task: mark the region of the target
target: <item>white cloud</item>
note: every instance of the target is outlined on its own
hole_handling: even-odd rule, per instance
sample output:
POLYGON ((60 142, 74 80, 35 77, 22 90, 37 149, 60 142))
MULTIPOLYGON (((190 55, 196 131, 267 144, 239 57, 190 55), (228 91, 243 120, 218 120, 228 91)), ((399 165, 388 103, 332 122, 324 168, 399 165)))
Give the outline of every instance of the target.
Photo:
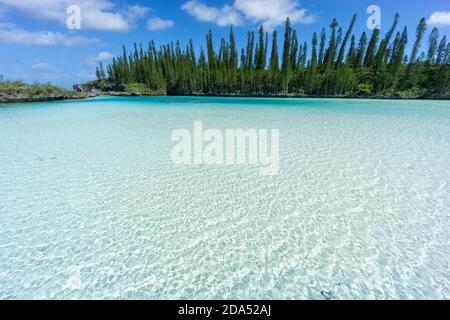
POLYGON ((100 52, 96 58, 96 61, 99 62, 105 62, 109 61, 113 59, 113 54, 109 52, 100 52))
POLYGON ((71 46, 94 44, 100 43, 100 40, 93 38, 89 38, 81 36, 71 36, 63 34, 59 32, 45 31, 28 31, 17 28, 13 25, 9 24, 0 24, 0 43, 7 43, 31 45, 48 46, 58 45, 71 46))
POLYGON ((200 21, 211 22, 218 24, 219 26, 236 25, 240 25, 247 21, 254 23, 258 23, 262 24, 268 29, 272 29, 281 24, 289 17, 293 23, 299 23, 308 24, 316 22, 316 17, 307 13, 305 9, 300 8, 298 1, 294 0, 235 0, 232 5, 226 5, 221 8, 208 6, 196 0, 191 0, 182 5, 182 9, 200 21))
POLYGON ((197 20, 207 22, 213 22, 220 26, 234 25, 237 26, 242 24, 242 18, 239 12, 236 11, 232 6, 226 5, 224 7, 220 8, 208 6, 196 0, 191 0, 182 5, 182 9, 186 11, 189 14, 195 17, 197 20))
POLYGON ((436 26, 450 26, 450 11, 446 12, 434 12, 430 17, 428 20, 428 24, 436 26))
POLYGON ((147 22, 147 28, 151 31, 161 30, 165 30, 174 26, 175 25, 174 21, 170 20, 164 20, 158 17, 152 17, 154 18, 150 18, 147 22))
POLYGON ((315 22, 316 16, 307 14, 306 10, 300 8, 298 2, 294 0, 235 0, 234 6, 238 10, 248 19, 256 23, 261 23, 268 28, 273 28, 285 22, 286 18, 289 17, 292 23, 297 23, 310 24, 315 22))
POLYGON ((147 7, 138 5, 131 5, 133 6, 128 6, 126 9, 125 14, 129 21, 135 21, 142 18, 148 13, 152 10, 151 9, 147 7))
POLYGON ((137 5, 131 6, 124 6, 118 10, 112 0, 38 0, 0 0, 0 4, 4 4, 5 8, 17 10, 35 18, 56 21, 66 26, 66 21, 69 16, 66 12, 67 8, 71 5, 78 5, 81 9, 81 28, 85 29, 107 31, 127 31, 133 28, 136 21, 142 18, 150 9, 146 7, 137 5))
POLYGON ((54 71, 53 67, 50 64, 43 62, 38 61, 32 65, 32 69, 39 72, 52 72, 54 71))
POLYGON ((15 28, 15 25, 11 23, 5 22, 0 22, 0 29, 10 29, 15 28))

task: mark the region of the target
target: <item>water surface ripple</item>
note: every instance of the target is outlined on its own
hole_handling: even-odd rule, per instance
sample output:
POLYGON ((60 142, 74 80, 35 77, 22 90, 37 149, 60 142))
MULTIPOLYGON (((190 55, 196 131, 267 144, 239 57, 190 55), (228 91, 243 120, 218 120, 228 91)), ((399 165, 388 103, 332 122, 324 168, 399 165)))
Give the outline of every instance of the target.
POLYGON ((450 103, 443 101, 413 101, 215 98, 153 97, 149 98, 99 98, 91 100, 0 106, 0 299, 260 299, 450 299, 450 103), (174 166, 170 159, 172 130, 192 127, 197 119, 207 128, 279 128, 281 137, 280 146, 281 168, 279 176, 260 177, 258 168, 252 166, 192 167, 174 166))

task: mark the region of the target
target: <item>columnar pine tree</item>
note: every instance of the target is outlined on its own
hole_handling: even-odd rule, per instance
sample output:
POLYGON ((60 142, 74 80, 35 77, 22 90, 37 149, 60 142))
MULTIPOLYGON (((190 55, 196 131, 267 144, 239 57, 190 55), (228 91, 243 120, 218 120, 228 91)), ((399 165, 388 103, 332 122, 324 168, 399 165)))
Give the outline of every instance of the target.
POLYGON ((284 43, 283 47, 282 70, 282 83, 283 93, 286 94, 288 93, 289 85, 291 74, 291 64, 290 60, 291 52, 291 44, 292 30, 291 25, 289 17, 286 21, 285 26, 284 43))
POLYGON ((437 28, 434 28, 431 33, 429 37, 429 45, 427 57, 427 61, 426 61, 428 65, 434 63, 437 50, 439 34, 439 32, 437 28))
POLYGON ((351 35, 354 25, 356 21, 357 16, 355 15, 353 15, 351 22, 349 26, 342 42, 337 61, 338 64, 342 63, 344 58, 347 42, 351 35))
POLYGON ((356 69, 358 69, 362 67, 366 49, 367 47, 367 36, 365 32, 363 32, 361 37, 359 41, 357 53, 354 61, 353 64, 356 69))
POLYGON ((409 62, 406 73, 405 78, 405 83, 407 87, 414 87, 419 80, 419 72, 420 64, 418 60, 419 51, 421 44, 426 28, 426 22, 425 18, 422 18, 419 23, 416 30, 416 38, 412 50, 411 54, 409 57, 409 62))
POLYGON ((104 90, 141 91, 146 94, 190 95, 195 94, 239 94, 246 95, 265 94, 354 95, 360 96, 405 94, 410 95, 448 95, 450 90, 450 46, 445 36, 440 39, 436 28, 431 31, 428 41, 428 46, 424 53, 420 50, 426 28, 426 22, 423 18, 418 25, 415 39, 410 56, 404 54, 409 40, 406 26, 401 33, 397 28, 399 16, 397 14, 390 28, 379 44, 380 29, 374 29, 369 42, 365 31, 359 37, 352 32, 357 16, 353 16, 344 34, 334 18, 330 27, 331 34, 328 39, 324 28, 320 34, 313 33, 311 41, 299 44, 297 32, 292 28, 290 20, 286 20, 282 55, 280 60, 276 31, 273 31, 271 44, 262 26, 258 30, 256 42, 254 31, 248 33, 246 46, 240 50, 240 60, 233 29, 231 27, 228 39, 218 39, 218 52, 214 48, 215 40, 211 31, 207 32, 205 50, 201 46, 197 56, 193 41, 189 40, 183 50, 180 42, 170 43, 157 48, 152 40, 145 49, 139 44, 135 44, 129 54, 124 45, 121 55, 113 58, 111 64, 105 67, 101 62, 96 69, 97 81, 93 84, 104 90))

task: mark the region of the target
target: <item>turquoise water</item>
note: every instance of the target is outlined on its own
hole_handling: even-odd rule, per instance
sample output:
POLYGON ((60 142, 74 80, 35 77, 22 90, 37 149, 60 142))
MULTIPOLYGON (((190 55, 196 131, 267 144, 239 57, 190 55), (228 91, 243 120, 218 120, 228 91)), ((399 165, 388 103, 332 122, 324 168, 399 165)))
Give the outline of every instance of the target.
POLYGON ((0 106, 0 299, 161 299, 248 299, 450 299, 450 101, 399 101, 304 99, 273 99, 153 97, 149 98, 99 98, 91 100, 0 106), (280 174, 275 176, 260 176, 258 167, 249 165, 219 166, 175 166, 170 159, 172 131, 179 128, 192 129, 195 120, 201 120, 206 128, 280 128, 280 174))

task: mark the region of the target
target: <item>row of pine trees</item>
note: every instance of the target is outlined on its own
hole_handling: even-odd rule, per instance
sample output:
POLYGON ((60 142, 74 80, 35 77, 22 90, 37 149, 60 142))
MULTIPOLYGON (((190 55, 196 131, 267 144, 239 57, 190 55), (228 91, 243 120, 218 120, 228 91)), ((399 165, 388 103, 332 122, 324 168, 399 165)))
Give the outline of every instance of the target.
POLYGON ((272 95, 301 94, 323 96, 368 95, 394 95, 402 92, 412 94, 448 95, 450 91, 450 45, 445 36, 440 38, 438 30, 434 27, 429 36, 427 50, 421 50, 426 30, 426 19, 421 19, 416 29, 411 52, 405 52, 411 37, 406 27, 397 32, 399 15, 397 14, 392 25, 384 36, 380 34, 380 29, 375 29, 369 35, 365 32, 358 38, 352 33, 356 20, 355 14, 345 31, 334 18, 328 32, 324 27, 319 34, 314 33, 310 42, 300 42, 297 32, 293 29, 289 18, 286 20, 281 55, 278 48, 278 33, 274 30, 270 38, 261 25, 258 32, 249 32, 246 47, 238 51, 232 27, 228 39, 221 39, 219 51, 215 51, 212 31, 206 35, 206 48, 201 48, 199 57, 196 56, 192 40, 189 41, 186 49, 182 50, 179 43, 163 45, 158 49, 152 40, 146 49, 135 43, 133 52, 129 54, 124 46, 122 56, 115 58, 105 71, 102 63, 97 69, 97 79, 116 84, 142 84, 154 93, 176 95, 204 94, 209 95, 233 94, 240 95, 272 95))

